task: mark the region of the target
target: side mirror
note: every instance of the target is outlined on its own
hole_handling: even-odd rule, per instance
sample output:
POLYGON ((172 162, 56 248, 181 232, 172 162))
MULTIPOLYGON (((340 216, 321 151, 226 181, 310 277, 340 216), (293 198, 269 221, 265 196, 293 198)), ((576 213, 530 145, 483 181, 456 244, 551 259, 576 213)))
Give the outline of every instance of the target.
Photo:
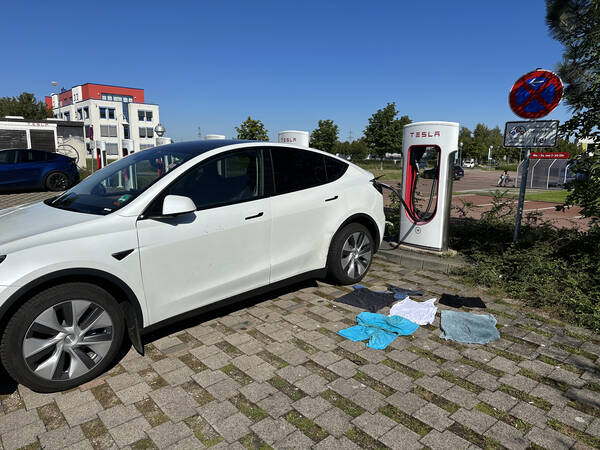
POLYGON ((196 206, 194 202, 188 197, 176 195, 167 195, 164 199, 163 203, 162 212, 162 216, 174 216, 181 215, 189 213, 196 211, 196 206))

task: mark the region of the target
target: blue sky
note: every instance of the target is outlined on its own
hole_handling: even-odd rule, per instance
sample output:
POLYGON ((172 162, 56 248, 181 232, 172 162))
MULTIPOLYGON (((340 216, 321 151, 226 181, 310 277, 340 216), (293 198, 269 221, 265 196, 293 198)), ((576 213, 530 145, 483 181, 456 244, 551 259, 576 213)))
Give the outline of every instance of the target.
MULTIPOLYGON (((11 61, 0 72, 0 96, 18 95, 22 91, 34 92, 40 98, 51 93, 53 79, 65 87, 91 82, 144 88, 147 102, 160 104, 160 117, 169 135, 177 140, 196 139, 198 125, 204 133, 234 134, 234 128, 249 115, 262 120, 274 139, 279 131, 288 129, 313 130, 319 119, 332 119, 340 126, 340 139, 360 136, 372 113, 394 100, 401 115, 408 114, 413 121, 430 120, 457 121, 471 129, 479 122, 503 128, 505 120, 519 120, 509 109, 507 98, 511 85, 523 74, 538 67, 554 69, 562 54, 562 46, 550 38, 545 23, 545 4, 543 0, 465 1, 313 1, 295 2, 258 0, 250 2, 225 1, 155 2, 9 2, 3 6, 3 25, 0 30, 4 62, 11 61)), ((548 118, 564 120, 570 116, 563 103, 548 118)))

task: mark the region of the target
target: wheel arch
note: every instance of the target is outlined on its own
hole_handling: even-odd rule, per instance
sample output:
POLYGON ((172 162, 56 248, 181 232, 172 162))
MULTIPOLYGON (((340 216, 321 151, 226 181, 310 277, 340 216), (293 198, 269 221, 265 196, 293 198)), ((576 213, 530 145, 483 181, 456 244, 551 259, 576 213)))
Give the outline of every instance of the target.
POLYGON ((374 241, 374 253, 378 251, 380 243, 380 233, 377 225, 375 221, 372 217, 367 214, 363 213, 358 213, 352 215, 346 219, 344 221, 337 229, 333 235, 331 241, 337 234, 342 229, 347 225, 351 223, 357 223, 361 224, 367 228, 373 237, 374 241))
POLYGON ((143 326, 143 315, 139 301, 132 289, 124 282, 113 274, 96 269, 76 268, 62 270, 45 275, 30 282, 19 289, 0 306, 0 329, 3 330, 12 316, 22 304, 21 300, 28 298, 50 287, 65 283, 80 282, 93 284, 109 292, 117 301, 123 310, 126 321, 127 332, 134 347, 143 356, 143 346, 141 340, 141 330, 143 326))

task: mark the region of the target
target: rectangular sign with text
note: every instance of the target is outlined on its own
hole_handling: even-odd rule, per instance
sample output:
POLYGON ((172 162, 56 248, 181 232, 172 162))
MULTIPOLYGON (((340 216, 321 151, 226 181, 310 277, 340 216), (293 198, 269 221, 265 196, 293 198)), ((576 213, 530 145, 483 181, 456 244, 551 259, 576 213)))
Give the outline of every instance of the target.
POLYGON ((532 159, 569 159, 569 153, 567 152, 534 152, 530 152, 530 154, 529 158, 532 159))
POLYGON ((558 134, 558 120, 538 120, 536 121, 522 121, 506 122, 503 146, 509 148, 525 148, 556 147, 558 134))

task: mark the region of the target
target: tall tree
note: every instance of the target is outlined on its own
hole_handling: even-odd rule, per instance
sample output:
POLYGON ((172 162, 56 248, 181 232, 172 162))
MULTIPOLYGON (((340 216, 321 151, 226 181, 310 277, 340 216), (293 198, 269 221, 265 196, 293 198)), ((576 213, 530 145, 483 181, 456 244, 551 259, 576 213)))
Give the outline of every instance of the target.
POLYGON ((335 145, 338 141, 339 126, 335 124, 333 120, 318 120, 318 127, 311 133, 310 140, 310 146, 327 152, 332 153, 335 145))
POLYGON ((600 137, 600 130, 598 126, 600 122, 600 58, 598 52, 600 45, 600 2, 596 0, 546 0, 546 21, 551 35, 564 45, 563 59, 558 68, 558 73, 563 81, 567 83, 564 93, 567 103, 573 111, 573 117, 565 122, 561 128, 564 137, 572 134, 577 138, 600 137))
POLYGON ((339 142, 335 144, 333 151, 334 153, 339 154, 350 157, 351 161, 356 161, 364 159, 367 155, 369 150, 367 145, 364 141, 364 139, 360 139, 349 142, 351 141, 339 142))
POLYGON ((241 123, 239 127, 235 127, 237 134, 237 138, 246 140, 269 141, 268 130, 266 130, 263 123, 259 120, 254 120, 249 116, 245 121, 241 123))
POLYGON ((490 144, 490 140, 491 134, 489 128, 484 124, 478 123, 475 128, 473 134, 473 150, 476 156, 480 160, 487 160, 488 152, 490 144))
POLYGON ((394 102, 388 104, 382 109, 380 109, 369 118, 369 123, 365 129, 364 134, 364 139, 371 152, 375 153, 381 159, 381 168, 383 168, 383 159, 388 152, 402 152, 402 146, 403 126, 411 122, 409 117, 405 115, 398 119, 396 117, 398 113, 394 102))
POLYGON ((44 101, 38 101, 32 93, 24 92, 17 97, 4 97, 0 98, 0 117, 11 115, 16 116, 22 116, 26 119, 37 120, 41 120, 52 116, 52 112, 47 107, 44 101))

